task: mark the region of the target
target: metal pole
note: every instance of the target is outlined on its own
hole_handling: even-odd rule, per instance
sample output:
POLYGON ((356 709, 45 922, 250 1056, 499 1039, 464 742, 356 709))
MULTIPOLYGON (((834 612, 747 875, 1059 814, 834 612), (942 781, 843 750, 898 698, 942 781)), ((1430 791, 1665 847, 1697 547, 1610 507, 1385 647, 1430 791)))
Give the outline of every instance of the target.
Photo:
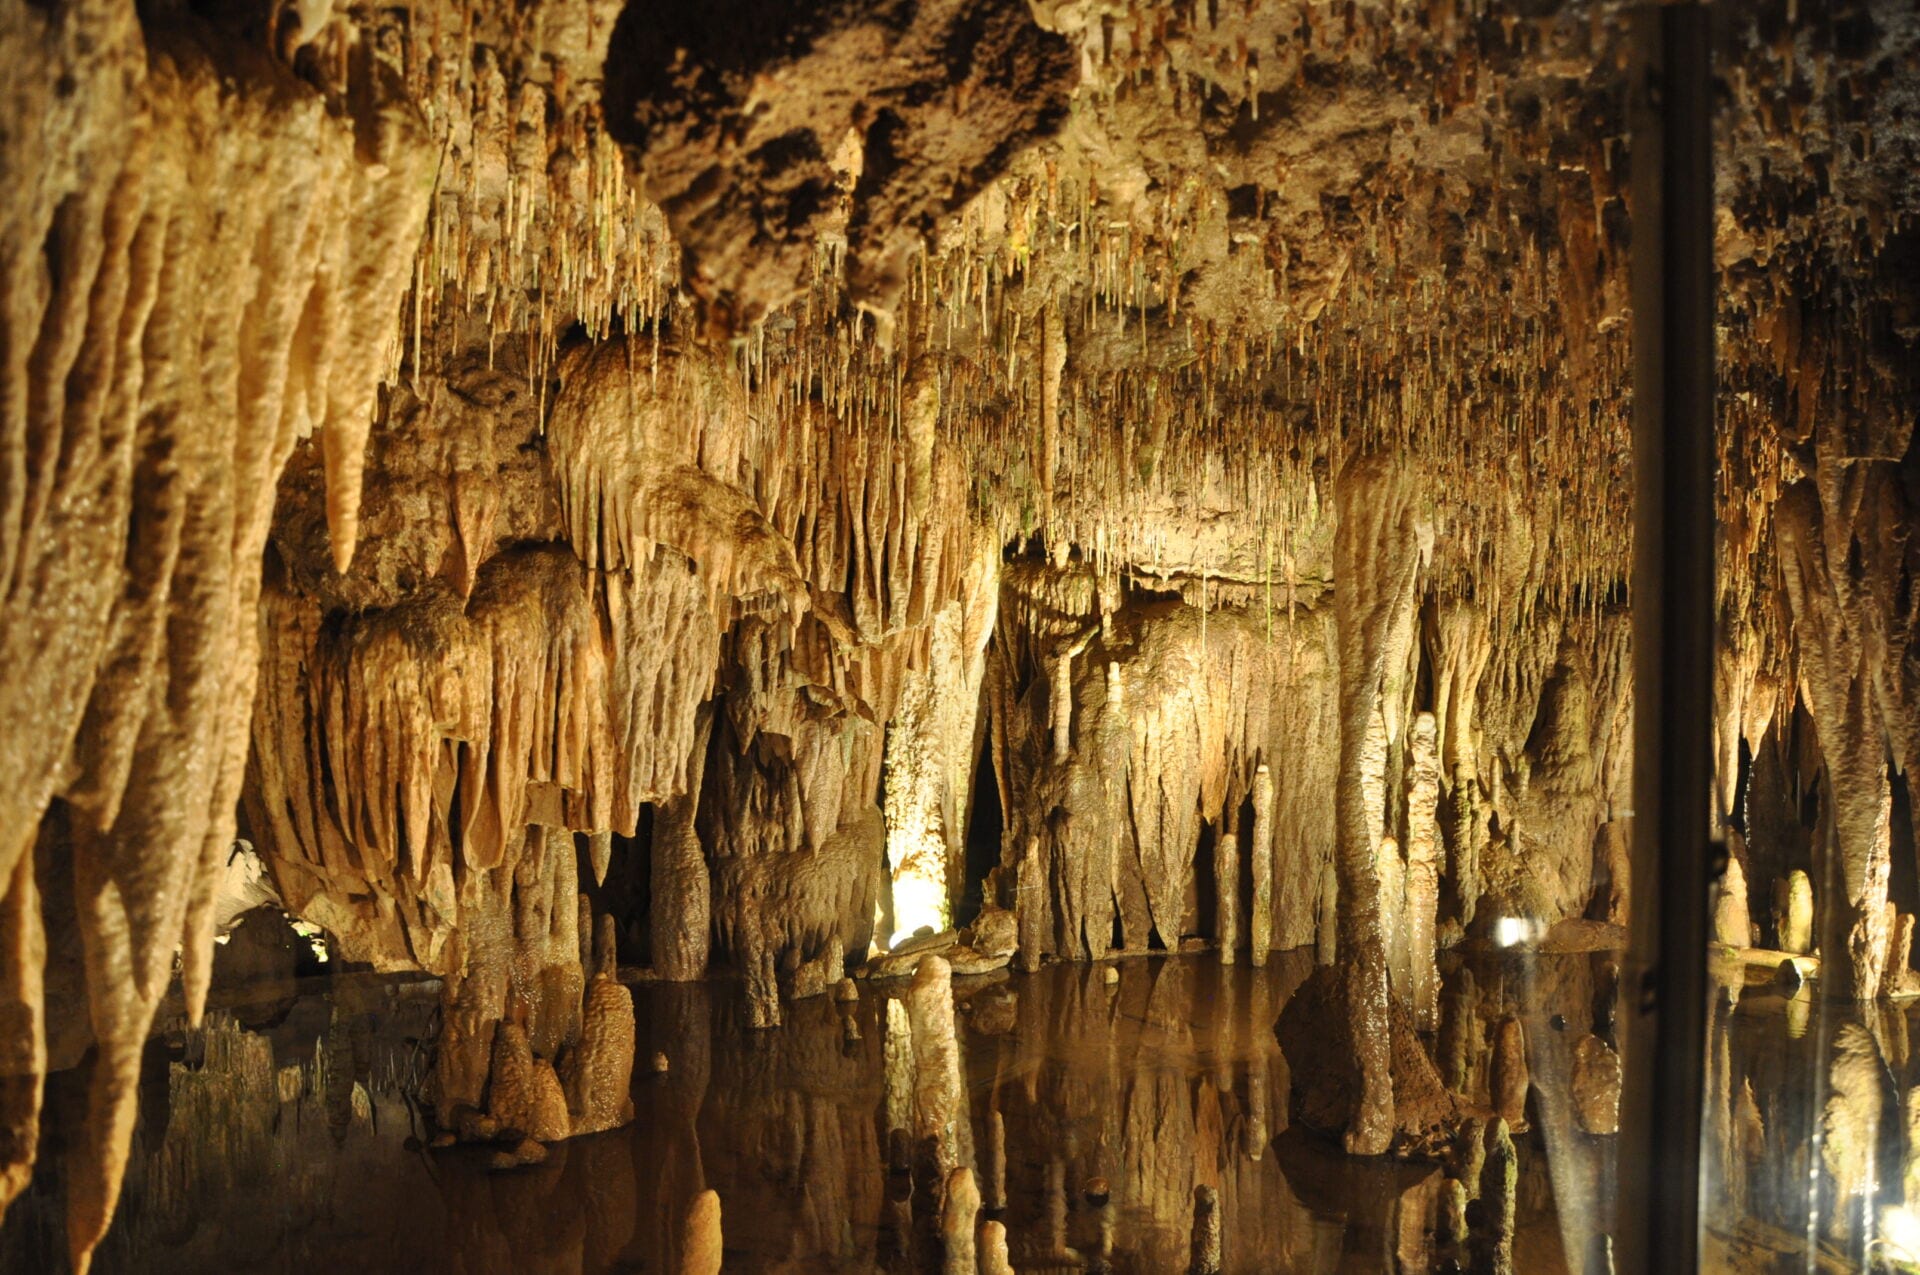
POLYGON ((1713 194, 1709 14, 1699 2, 1646 6, 1634 14, 1635 63, 1631 86, 1635 541, 1632 595, 1635 659, 1632 942, 1620 996, 1627 1073, 1618 1150, 1618 1269, 1624 1273, 1698 1271, 1706 1024, 1709 885, 1719 861, 1710 840, 1715 531, 1713 194))

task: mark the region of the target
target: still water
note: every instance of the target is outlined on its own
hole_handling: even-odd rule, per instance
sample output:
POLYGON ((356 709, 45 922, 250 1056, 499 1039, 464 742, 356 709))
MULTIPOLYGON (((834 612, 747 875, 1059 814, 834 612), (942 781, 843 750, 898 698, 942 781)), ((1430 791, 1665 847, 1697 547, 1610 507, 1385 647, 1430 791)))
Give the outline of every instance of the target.
MULTIPOLYGON (((164 1031, 149 1048, 132 1163, 118 1218, 95 1263, 100 1272, 276 1271, 676 1272, 679 1223, 693 1195, 710 1186, 722 1197, 728 1272, 937 1271, 926 1208, 916 1209, 910 1159, 888 1139, 902 1094, 888 1091, 888 988, 869 984, 856 1005, 818 998, 790 1005, 783 1028, 748 1030, 737 984, 634 984, 639 1039, 634 1078, 637 1119, 627 1129, 556 1145, 546 1165, 496 1173, 482 1148, 433 1149, 411 1094, 424 1074, 438 991, 433 983, 349 976, 264 1005, 233 1005, 202 1032, 164 1031)), ((1196 1186, 1217 1190, 1228 1273, 1423 1272, 1449 1269, 1434 1244, 1443 1178, 1435 1164, 1351 1160, 1287 1119, 1289 1074, 1271 1025, 1312 964, 1307 952, 1278 954, 1268 968, 1223 967, 1205 955, 1144 957, 955 981, 981 1194, 1007 1226, 1014 1267, 1024 1274, 1102 1269, 1153 1275, 1186 1271, 1196 1186)), ((1573 1270, 1565 1254, 1590 1252, 1611 1206, 1611 1138, 1588 1135, 1575 1121, 1566 1077, 1572 1040, 1607 1026, 1612 957, 1597 953, 1447 960, 1440 1059, 1484 1099, 1489 1028, 1507 1014, 1525 1024, 1532 1081, 1528 1131, 1520 1136, 1515 1269, 1534 1275, 1573 1270)), ((64 1269, 57 1149, 0 1231, 0 1270, 54 1272, 64 1269)), ((54 1140, 73 1129, 82 1092, 72 1074, 56 1078, 49 1096, 54 1140)))

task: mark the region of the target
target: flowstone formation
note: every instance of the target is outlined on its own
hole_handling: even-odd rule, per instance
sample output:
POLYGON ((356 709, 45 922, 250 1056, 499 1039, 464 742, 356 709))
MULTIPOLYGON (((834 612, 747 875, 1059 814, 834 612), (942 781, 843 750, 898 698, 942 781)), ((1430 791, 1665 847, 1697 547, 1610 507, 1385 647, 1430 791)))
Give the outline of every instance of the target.
MULTIPOLYGON (((442 980, 429 1101, 439 1134, 499 1140, 510 1158, 626 1119, 634 1024, 624 980, 742 974, 758 1028, 860 971, 910 973, 933 950, 954 974, 1201 946, 1226 963, 1312 948, 1302 1033, 1346 1045, 1294 1093, 1351 1152, 1436 1152, 1448 1124, 1491 1104, 1525 1120, 1524 1060, 1483 1103, 1441 948, 1540 939, 1603 945, 1626 919, 1631 715, 1625 25, 1614 3, 962 4, 851 0, 782 13, 748 0, 660 12, 610 0, 540 0, 511 9, 10 2, 0 24, 0 652, 0 1205, 31 1180, 46 1075, 84 1065, 90 1112, 65 1153, 70 1255, 82 1270, 115 1211, 143 1040, 174 986, 190 1019, 205 1006, 227 848, 251 840, 287 910, 324 929, 340 961, 442 980)), ((1722 394, 1716 818, 1731 847, 1722 942, 1861 998, 1913 989, 1907 776, 1920 760, 1920 562, 1915 561, 1920 20, 1895 3, 1715 6, 1725 96, 1717 211, 1722 394)), ((1611 1025, 1595 1016, 1583 1061, 1582 1120, 1610 1128, 1611 1025)))

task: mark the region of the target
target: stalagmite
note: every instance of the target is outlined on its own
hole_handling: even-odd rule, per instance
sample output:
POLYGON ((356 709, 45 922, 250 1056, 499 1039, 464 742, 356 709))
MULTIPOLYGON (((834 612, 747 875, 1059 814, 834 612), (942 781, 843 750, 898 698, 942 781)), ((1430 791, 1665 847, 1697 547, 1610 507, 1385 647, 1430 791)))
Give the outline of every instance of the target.
POLYGON ((1274 786, 1270 767, 1264 762, 1256 766, 1252 795, 1254 821, 1251 845, 1252 905, 1250 920, 1250 961, 1257 967, 1266 965, 1272 945, 1273 813, 1274 786))
POLYGON ((1814 911, 1811 882, 1806 872, 1796 869, 1775 884, 1773 913, 1776 941, 1781 950, 1798 955, 1809 954, 1812 950, 1814 911))
POLYGON ((1716 941, 1729 947, 1744 948, 1751 944, 1750 925, 1746 876, 1738 857, 1730 855, 1716 893, 1713 915, 1713 930, 1716 941))
POLYGON ((1443 1244, 1459 1247, 1464 1246, 1469 1240, 1467 1210, 1469 1201, 1467 1188, 1458 1178, 1449 1175, 1443 1180, 1439 1234, 1443 1244))
MULTIPOLYGON (((572 1118, 572 1133, 579 1135, 620 1127, 632 1121, 635 1107, 629 1092, 635 1052, 635 1025, 632 995, 617 979, 610 941, 587 988, 580 1044, 561 1058, 561 1073, 572 1118)), ((611 938, 611 926, 603 926, 602 932, 611 938)))
POLYGON ((718 1275, 722 1268, 723 1248, 721 1204, 718 1192, 707 1188, 695 1196, 686 1213, 681 1232, 681 1256, 678 1275, 718 1275))
POLYGON ((981 1202, 972 1169, 962 1166, 951 1170, 946 1179, 940 1222, 943 1251, 943 1275, 976 1275, 976 1244, 975 1225, 981 1202))
POLYGON ((1214 867, 1216 890, 1218 956, 1222 965, 1233 965, 1238 941, 1239 833, 1230 826, 1219 834, 1214 848, 1214 867))
POLYGON ((1038 836, 1029 836, 1017 870, 1017 886, 1019 897, 1016 904, 1019 932, 1018 964, 1021 970, 1030 974, 1039 968, 1046 941, 1045 935, 1048 923, 1045 908, 1047 885, 1038 836))

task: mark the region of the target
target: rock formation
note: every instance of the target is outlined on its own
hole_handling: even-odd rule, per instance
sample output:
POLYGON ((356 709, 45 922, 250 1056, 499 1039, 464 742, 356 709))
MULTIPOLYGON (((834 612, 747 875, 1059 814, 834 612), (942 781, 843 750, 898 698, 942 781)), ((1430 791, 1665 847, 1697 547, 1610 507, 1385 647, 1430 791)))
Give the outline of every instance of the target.
MULTIPOLYGON (((112 1219, 133 1134, 142 1048, 175 987, 187 1022, 206 1008, 231 846, 244 835, 279 901, 347 965, 442 980, 424 1096, 441 1133, 560 1138, 629 1120, 636 1027, 625 978, 745 974, 749 1023, 769 1029, 922 929, 953 939, 908 991, 916 1081, 887 1123, 938 1136, 943 1169, 972 1163, 955 1048, 951 977, 1191 947, 1263 968, 1308 947, 1322 966, 1282 1016, 1289 1111, 1357 1153, 1435 1149, 1483 1094, 1518 1123, 1511 1067, 1490 1094, 1467 1046, 1513 1008, 1438 971, 1440 950, 1626 921, 1631 712, 1625 22, 1598 3, 1139 6, 855 0, 790 13, 757 0, 663 9, 605 0, 472 7, 11 2, 0 40, 0 886, 0 1207, 32 1181, 49 1075, 86 1065, 87 1112, 62 1139, 70 1264, 83 1272, 112 1219)), ((1717 8, 1725 93, 1715 176, 1720 392, 1714 828, 1732 849, 1719 938, 1750 948, 1755 900, 1773 900, 1773 941, 1847 998, 1911 992, 1908 778, 1920 767, 1920 545, 1915 523, 1920 145, 1911 117, 1920 21, 1896 4, 1717 8)), ((1611 1044, 1594 1021, 1579 1109, 1604 1128, 1611 1044)))

